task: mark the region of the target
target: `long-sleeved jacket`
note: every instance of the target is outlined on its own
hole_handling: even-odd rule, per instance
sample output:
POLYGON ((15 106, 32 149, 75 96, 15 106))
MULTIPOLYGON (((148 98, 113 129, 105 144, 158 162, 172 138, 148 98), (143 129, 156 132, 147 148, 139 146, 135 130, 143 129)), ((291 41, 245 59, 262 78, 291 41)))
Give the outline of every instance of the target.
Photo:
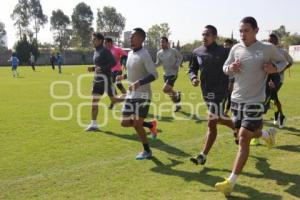
POLYGON ((189 74, 191 81, 198 76, 199 69, 201 73, 200 76, 200 80, 202 92, 203 97, 206 102, 214 102, 219 103, 226 97, 228 90, 228 76, 224 74, 223 70, 223 66, 229 54, 229 50, 215 43, 214 43, 207 47, 202 46, 194 50, 189 66, 189 74))
MULTIPOLYGON (((101 47, 97 47, 94 52, 93 60, 95 67, 100 67, 102 72, 100 73, 107 76, 108 77, 112 76, 111 75, 111 71, 112 67, 116 65, 116 62, 111 52, 103 46, 99 46, 101 47)), ((99 76, 98 78, 100 78, 99 76)))

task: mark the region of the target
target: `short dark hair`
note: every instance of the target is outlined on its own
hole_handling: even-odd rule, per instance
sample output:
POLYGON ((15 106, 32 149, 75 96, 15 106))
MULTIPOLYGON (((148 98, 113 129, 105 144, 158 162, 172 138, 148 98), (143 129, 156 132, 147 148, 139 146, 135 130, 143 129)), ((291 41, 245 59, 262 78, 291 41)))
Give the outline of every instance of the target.
POLYGON ((113 43, 113 41, 111 37, 105 37, 105 39, 104 39, 106 42, 113 43))
POLYGON ((146 32, 141 28, 134 28, 133 31, 134 31, 143 38, 144 41, 146 37, 146 32))
POLYGON ((103 34, 102 34, 99 32, 95 32, 94 31, 93 36, 99 40, 104 40, 104 38, 103 34))
POLYGON ((278 43, 279 38, 278 37, 275 33, 271 33, 269 36, 269 37, 275 39, 278 43))
POLYGON ((233 45, 233 40, 229 39, 227 39, 223 42, 225 43, 229 43, 227 44, 233 45))
POLYGON ((162 36, 161 39, 161 40, 165 40, 168 44, 168 38, 166 36, 162 36))
POLYGON ((217 30, 215 26, 211 25, 206 25, 205 28, 210 30, 211 31, 213 35, 217 35, 217 30))
POLYGON ((244 17, 241 21, 241 23, 246 23, 250 24, 253 29, 259 28, 258 27, 257 22, 255 18, 250 16, 246 17, 244 17))

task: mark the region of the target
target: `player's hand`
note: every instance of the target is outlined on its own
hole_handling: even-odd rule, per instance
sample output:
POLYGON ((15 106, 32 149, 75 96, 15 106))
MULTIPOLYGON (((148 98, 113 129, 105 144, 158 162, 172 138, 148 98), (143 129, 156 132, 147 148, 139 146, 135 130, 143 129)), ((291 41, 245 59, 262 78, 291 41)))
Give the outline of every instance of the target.
POLYGON ((133 91, 137 89, 140 85, 140 83, 141 82, 138 81, 134 82, 134 83, 130 85, 128 89, 130 90, 128 91, 133 91))
POLYGON ((102 71, 101 67, 97 66, 95 68, 95 72, 98 74, 102 73, 102 71))
POLYGON ((116 81, 118 82, 124 79, 123 75, 120 75, 116 76, 116 81))
POLYGON ((263 66, 264 71, 268 74, 278 73, 277 72, 277 68, 273 66, 273 64, 269 62, 270 63, 265 63, 263 66))
POLYGON ((241 71, 241 67, 240 60, 235 60, 230 66, 229 64, 229 68, 228 68, 230 72, 237 73, 239 73, 241 71))
POLYGON ((88 67, 87 70, 89 72, 93 72, 95 69, 95 67, 88 67))
POLYGON ((276 87, 274 82, 271 80, 270 80, 268 84, 271 89, 275 89, 275 87, 276 87))
POLYGON ((197 87, 199 84, 199 80, 196 78, 195 77, 192 81, 192 85, 195 87, 197 87))

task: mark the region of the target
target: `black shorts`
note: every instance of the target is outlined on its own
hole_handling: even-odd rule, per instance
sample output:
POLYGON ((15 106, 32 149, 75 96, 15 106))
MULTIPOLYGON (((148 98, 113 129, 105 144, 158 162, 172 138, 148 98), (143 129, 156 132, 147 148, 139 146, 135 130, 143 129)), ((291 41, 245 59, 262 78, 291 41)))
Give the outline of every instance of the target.
POLYGON ((122 75, 122 71, 121 70, 119 71, 113 71, 111 75, 112 77, 112 82, 115 83, 116 82, 116 78, 118 75, 122 75))
POLYGON ((220 102, 206 102, 206 104, 208 108, 209 113, 220 117, 224 116, 224 101, 226 100, 224 100, 220 102))
POLYGON ((242 127, 248 130, 253 132, 260 128, 262 124, 263 121, 264 105, 263 103, 248 103, 248 104, 232 102, 231 104, 231 108, 233 115, 233 120, 236 128, 238 129, 242 127))
POLYGON ((164 82, 169 85, 173 87, 175 83, 175 82, 177 79, 177 75, 172 75, 168 76, 164 75, 163 79, 164 77, 164 82))
POLYGON ((110 77, 106 79, 108 80, 106 81, 102 80, 104 79, 94 80, 92 88, 92 94, 95 95, 103 95, 105 91, 110 97, 116 96, 115 95, 115 89, 114 89, 112 81, 110 77))
POLYGON ((133 115, 137 117, 146 118, 148 114, 149 110, 150 104, 151 101, 147 99, 126 99, 122 109, 122 115, 125 116, 129 116, 133 115))

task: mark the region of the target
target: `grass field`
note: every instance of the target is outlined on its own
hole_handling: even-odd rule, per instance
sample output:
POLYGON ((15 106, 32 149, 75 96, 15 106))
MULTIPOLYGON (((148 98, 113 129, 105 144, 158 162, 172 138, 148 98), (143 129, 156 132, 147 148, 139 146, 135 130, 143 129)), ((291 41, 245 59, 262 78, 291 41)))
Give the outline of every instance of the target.
MULTIPOLYGON (((81 98, 78 94, 89 95, 91 84, 91 77, 86 77, 78 84, 78 76, 86 73, 86 68, 82 66, 65 66, 61 75, 49 67, 38 67, 37 72, 33 72, 29 67, 19 67, 20 78, 13 78, 10 69, 6 67, 0 67, 0 199, 104 199, 171 200, 204 199, 213 200, 226 198, 214 189, 214 184, 229 175, 237 150, 230 129, 219 126, 217 140, 210 153, 205 167, 192 165, 189 160, 190 156, 198 152, 202 145, 206 129, 205 113, 207 108, 201 106, 195 111, 186 104, 181 112, 177 114, 175 120, 170 111, 158 113, 152 108, 149 119, 158 117, 159 138, 151 143, 154 156, 152 160, 136 161, 135 156, 141 149, 141 145, 133 129, 122 128, 118 120, 113 118, 112 114, 120 115, 121 104, 115 108, 113 112, 100 108, 98 123, 108 120, 105 126, 101 127, 102 132, 94 133, 87 133, 83 131, 84 127, 79 126, 78 122, 87 124, 90 120, 89 98, 81 98), (51 94, 51 84, 56 81, 68 81, 61 84, 52 85, 54 94, 60 96, 65 96, 65 99, 54 98, 51 94), (56 120, 51 117, 51 105, 55 117, 69 119, 63 120, 56 120), (103 117, 105 112, 109 117, 103 117)), ((288 121, 286 128, 278 129, 277 146, 269 151, 264 145, 251 148, 251 154, 243 173, 239 177, 235 190, 230 199, 254 199, 259 200, 300 199, 300 105, 300 64, 292 66, 290 78, 287 73, 285 83, 281 90, 280 95, 288 121)), ((183 101, 195 105, 202 102, 199 88, 192 87, 188 79, 185 66, 182 70, 175 86, 184 93, 183 101)), ((161 94, 162 76, 152 84, 154 92, 161 94)), ((170 101, 162 96, 153 98, 154 105, 161 105, 170 101)), ((265 117, 265 128, 272 126, 273 109, 265 117)), ((108 97, 101 101, 109 106, 108 97)))

